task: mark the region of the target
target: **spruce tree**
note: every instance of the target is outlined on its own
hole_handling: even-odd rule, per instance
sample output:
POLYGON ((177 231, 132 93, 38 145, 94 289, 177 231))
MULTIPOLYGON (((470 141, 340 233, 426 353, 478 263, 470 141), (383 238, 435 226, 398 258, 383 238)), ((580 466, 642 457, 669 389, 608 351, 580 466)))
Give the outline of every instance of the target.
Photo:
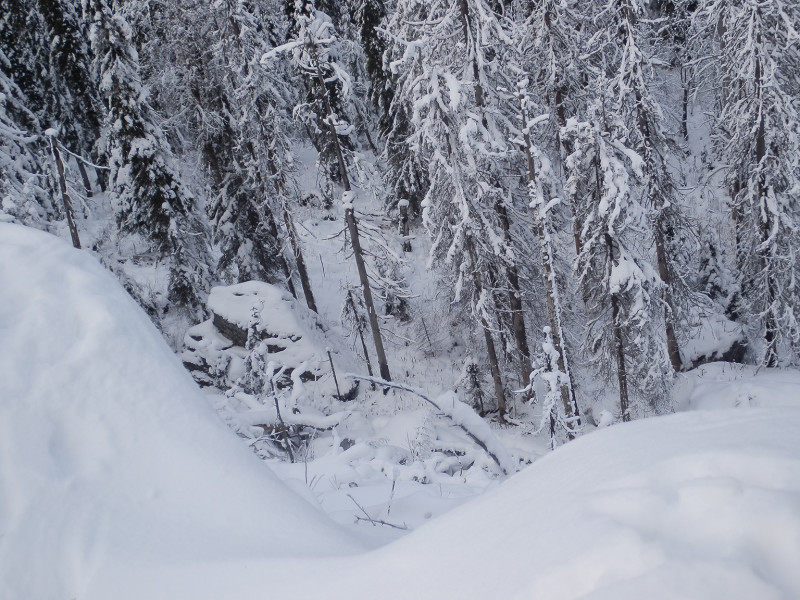
POLYGON ((108 108, 106 120, 107 149, 113 206, 121 233, 139 235, 150 242, 154 251, 170 263, 168 297, 171 302, 197 316, 204 311, 202 297, 208 286, 208 266, 210 262, 207 243, 207 233, 198 214, 194 196, 182 179, 163 131, 153 110, 147 100, 147 92, 141 83, 138 54, 132 42, 131 29, 120 13, 116 3, 110 6, 105 0, 84 0, 84 8, 91 21, 90 38, 95 57, 98 80, 108 108))
POLYGON ((715 131, 717 156, 725 167, 726 181, 731 196, 732 216, 735 225, 738 277, 747 321, 756 333, 754 341, 762 348, 758 362, 766 366, 777 366, 780 361, 797 362, 800 339, 798 320, 798 270, 797 249, 800 245, 800 208, 797 192, 800 187, 800 124, 800 5, 782 0, 706 0, 700 3, 694 22, 706 40, 716 35, 718 46, 710 61, 716 70, 721 96, 715 131))

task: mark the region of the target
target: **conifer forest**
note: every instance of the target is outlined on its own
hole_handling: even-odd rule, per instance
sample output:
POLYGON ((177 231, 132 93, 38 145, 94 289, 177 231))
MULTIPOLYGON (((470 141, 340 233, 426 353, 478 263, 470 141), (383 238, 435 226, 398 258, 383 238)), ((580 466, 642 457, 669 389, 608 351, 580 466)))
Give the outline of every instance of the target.
MULTIPOLYGON (((316 314, 320 295, 341 312, 319 315, 319 329, 335 326, 354 339, 355 371, 400 386, 418 386, 413 369, 392 362, 428 356, 450 360, 461 374, 449 383, 483 416, 502 425, 531 417, 522 407, 538 402, 541 421, 554 441, 574 438, 600 403, 622 421, 670 411, 670 390, 675 374, 716 358, 768 367, 797 365, 800 221, 800 6, 790 0, 519 0, 142 0, 4 0, 0 18, 0 220, 53 232, 91 249, 145 310, 178 352, 185 346, 182 335, 212 314, 207 302, 212 287, 264 281, 316 314), (353 265, 335 284, 323 272, 327 262, 353 265), (308 221, 331 223, 313 233, 308 221)), ((206 363, 205 382, 264 395, 267 352, 251 330, 238 385, 206 363)))
POLYGON ((598 598, 787 598, 800 596, 800 445, 800 3, 796 0, 0 0, 0 598, 237 599, 252 591, 254 573, 269 573, 266 598, 582 598, 598 589, 598 598), (526 557, 537 567, 523 570, 500 556, 526 557), (638 582, 628 597, 605 581, 638 582), (439 524, 417 528, 452 508, 439 524))

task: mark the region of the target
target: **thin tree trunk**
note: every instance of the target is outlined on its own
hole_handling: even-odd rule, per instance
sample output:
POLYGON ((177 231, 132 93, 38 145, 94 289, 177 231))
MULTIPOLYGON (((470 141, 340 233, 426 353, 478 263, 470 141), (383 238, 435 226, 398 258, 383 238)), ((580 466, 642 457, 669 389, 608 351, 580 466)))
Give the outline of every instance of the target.
POLYGON ((686 73, 686 69, 682 67, 681 71, 682 77, 686 79, 683 83, 682 110, 681 129, 683 138, 685 142, 689 142, 688 125, 689 89, 690 84, 688 75, 686 73))
POLYGON ((654 222, 654 235, 659 275, 665 286, 664 296, 665 304, 665 324, 667 347, 669 358, 674 371, 679 372, 682 368, 682 361, 675 331, 674 322, 676 311, 672 291, 672 278, 668 267, 668 263, 660 218, 654 222))
POLYGON ((361 246, 359 232, 352 202, 352 191, 350 182, 334 121, 334 115, 316 50, 312 45, 310 49, 315 63, 317 77, 328 116, 327 123, 336 155, 340 175, 346 196, 345 211, 345 220, 349 232, 355 260, 370 324, 381 378, 390 382, 391 377, 384 348, 377 315, 361 246))
POLYGON ((78 169, 82 179, 86 194, 88 198, 92 198, 93 194, 90 181, 84 164, 82 160, 78 159, 77 161, 78 169))
MULTIPOLYGON (((347 295, 347 300, 353 313, 355 325, 361 344, 367 366, 368 374, 373 377, 373 372, 371 362, 366 344, 364 338, 363 331, 352 295, 351 291, 348 288, 347 295)), ((374 389, 374 382, 371 387, 374 389)))
POLYGON ((308 273, 300 245, 297 239, 292 220, 286 207, 284 205, 282 211, 290 242, 295 258, 297 268, 307 306, 311 311, 318 312, 312 290, 308 273))
POLYGON ((104 193, 107 191, 106 176, 102 170, 94 169, 95 172, 96 180, 102 192, 104 193))
MULTIPOLYGON (((284 202, 282 209, 284 221, 292 248, 306 303, 308 308, 318 313, 311 284, 301 246, 297 238, 292 219, 284 202)), ((271 147, 268 152, 268 165, 270 172, 274 179, 274 186, 279 197, 281 197, 283 191, 280 181, 277 176, 278 172, 274 158, 274 151, 271 147)), ((263 122, 261 125, 263 132, 263 122)))
MULTIPOLYGON (((499 364, 496 350, 490 327, 485 317, 480 315, 480 323, 483 330, 489 362, 490 370, 493 381, 500 422, 505 422, 506 405, 499 364)), ((483 289, 477 267, 477 262, 473 244, 471 239, 467 239, 466 244, 470 258, 473 281, 476 295, 480 296, 483 289)))
MULTIPOLYGON (((624 340, 620 320, 620 312, 619 299, 617 293, 611 293, 612 325, 617 366, 617 376, 619 388, 620 400, 620 408, 623 421, 627 422, 631 420, 629 408, 629 400, 627 380, 627 375, 624 348, 624 340)), ((608 261, 613 260, 613 242, 610 235, 605 234, 605 240, 607 249, 608 261)))
MULTIPOLYGON (((759 259, 761 271, 766 275, 764 336, 766 347, 764 365, 768 367, 774 367, 778 365, 777 337, 777 324, 773 306, 776 294, 774 281, 773 266, 770 262, 771 251, 768 244, 772 227, 769 211, 763 208, 767 202, 766 198, 767 183, 762 171, 758 178, 757 195, 758 219, 761 241, 759 249, 759 259)), ((763 111, 761 111, 756 136, 756 157, 755 164, 760 167, 766 155, 766 142, 765 119, 763 111)), ((760 59, 756 61, 755 79, 758 101, 763 103, 762 90, 762 68, 760 59)), ((755 42, 760 46, 762 42, 760 32, 755 42)))
MULTIPOLYGON (((568 420, 575 419, 575 426, 580 427, 580 416, 563 338, 562 317, 560 313, 560 304, 553 260, 552 246, 547 234, 545 218, 538 207, 534 207, 535 232, 540 241, 540 246, 549 319, 553 345, 558 355, 558 368, 566 377, 566 381, 561 387, 561 396, 565 416, 568 420)), ((537 175, 532 153, 532 142, 526 126, 528 116, 524 103, 521 108, 525 147, 525 154, 527 161, 529 188, 532 194, 532 186, 536 185, 537 175)), ((575 436, 570 430, 570 438, 575 436)))
MULTIPOLYGON (((637 109, 637 125, 644 144, 644 154, 647 172, 654 175, 649 184, 649 193, 650 207, 655 213, 652 224, 659 276, 664 285, 665 318, 665 333, 669 358, 674 371, 679 372, 682 367, 682 362, 674 324, 674 320, 676 312, 673 294, 673 278, 669 268, 664 230, 664 213, 669 202, 664 202, 664 191, 657 187, 658 179, 654 176, 662 167, 658 158, 654 158, 655 153, 651 145, 651 139, 650 126, 642 109, 643 104, 641 90, 637 88, 634 92, 637 109)), ((629 21, 629 27, 633 28, 635 21, 630 20, 634 14, 631 6, 626 2, 626 14, 629 21)))
MULTIPOLYGON (((525 326, 521 293, 518 271, 515 264, 506 265, 506 275, 509 285, 508 297, 512 320, 512 330, 517 350, 519 354, 520 374, 522 386, 526 387, 530 384, 531 358, 525 326)), ((502 202, 498 201, 495 205, 495 211, 499 218, 503 232, 505 242, 510 246, 512 242, 510 231, 510 225, 506 209, 502 202)))
POLYGON ((399 230, 403 240, 402 243, 402 248, 403 252, 407 253, 412 251, 411 242, 409 238, 409 215, 408 217, 409 200, 403 199, 398 202, 400 216, 399 217, 399 230))
POLYGON ((49 136, 51 149, 57 168, 63 205, 73 245, 75 249, 81 249, 81 244, 77 228, 74 221, 71 201, 67 191, 64 167, 58 147, 58 141, 54 134, 49 136))
MULTIPOLYGON (((283 252, 279 251, 278 254, 278 259, 286 279, 288 289, 294 298, 298 297, 292 278, 292 274, 283 252)), ((264 211, 267 224, 270 235, 277 241, 279 240, 278 229, 276 220, 272 211, 269 207, 265 206, 264 211)))

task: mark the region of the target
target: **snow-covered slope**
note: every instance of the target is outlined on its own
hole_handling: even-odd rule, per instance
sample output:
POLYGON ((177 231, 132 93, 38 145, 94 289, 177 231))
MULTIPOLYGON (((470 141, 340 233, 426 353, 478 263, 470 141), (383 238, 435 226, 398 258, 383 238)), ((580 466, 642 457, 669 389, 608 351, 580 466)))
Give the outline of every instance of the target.
POLYGON ((800 410, 753 409, 697 412, 636 422, 604 429, 559 449, 494 490, 454 510, 396 542, 368 554, 335 559, 245 559, 212 565, 186 563, 179 568, 122 569, 87 597, 101 599, 118 590, 116 599, 213 600, 245 598, 261 585, 269 596, 353 600, 461 599, 724 600, 790 600, 800 596, 800 410))
POLYGON ((322 514, 286 488, 223 424, 143 312, 110 275, 86 253, 73 250, 55 237, 19 226, 0 224, 0 599, 84 599, 96 575, 121 564, 163 565, 239 559, 247 557, 342 554, 359 547, 322 514))
POLYGON ((690 412, 605 428, 566 445, 495 488, 378 551, 356 553, 360 547, 319 512, 291 492, 224 427, 142 312, 88 254, 73 250, 49 235, 0 223, 0 599, 153 600, 231 600, 255 596, 354 600, 427 598, 660 599, 785 599, 800 598, 800 392, 797 378, 760 376, 734 382, 692 384, 690 406, 703 406, 703 397, 730 395, 747 383, 750 397, 767 381, 784 399, 773 408, 734 408, 690 412))

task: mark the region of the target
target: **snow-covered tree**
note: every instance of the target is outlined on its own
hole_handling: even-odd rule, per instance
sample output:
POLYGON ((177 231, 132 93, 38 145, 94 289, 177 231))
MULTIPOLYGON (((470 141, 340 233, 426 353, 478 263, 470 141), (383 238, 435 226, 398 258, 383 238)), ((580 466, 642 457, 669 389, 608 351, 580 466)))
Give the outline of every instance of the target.
POLYGON ((354 205, 356 195, 351 184, 342 136, 346 136, 353 128, 335 112, 330 93, 331 83, 341 96, 347 97, 350 87, 350 78, 347 72, 336 60, 330 48, 335 47, 337 39, 333 24, 326 14, 315 10, 312 3, 306 3, 304 11, 297 13, 297 32, 286 44, 267 53, 260 59, 265 65, 283 53, 290 52, 295 66, 306 77, 317 96, 316 102, 324 107, 324 118, 321 123, 327 131, 328 140, 335 156, 339 179, 343 189, 342 200, 345 221, 357 269, 374 343, 380 376, 387 381, 391 379, 367 267, 354 205))
POLYGON ((504 63, 513 45, 507 23, 489 2, 481 0, 421 2, 417 0, 400 1, 388 29, 394 33, 392 23, 405 23, 404 37, 395 34, 390 66, 396 78, 393 114, 411 113, 409 133, 397 132, 398 139, 412 151, 421 152, 426 162, 429 186, 422 203, 423 221, 434 241, 429 263, 445 270, 457 301, 469 293, 471 309, 483 329, 501 417, 505 403, 493 333, 499 326, 498 302, 507 302, 512 319, 509 335, 514 341, 524 385, 530 370, 518 270, 519 254, 512 237, 510 215, 514 193, 505 176, 519 152, 507 142, 516 128, 510 119, 508 106, 515 101, 504 63), (497 291, 507 291, 505 300, 497 291))
POLYGON ((800 82, 800 5, 789 0, 703 0, 695 16, 695 24, 706 39, 716 34, 719 43, 712 58, 721 92, 720 109, 715 128, 717 153, 726 173, 736 231, 736 247, 739 283, 744 304, 751 325, 763 340, 763 351, 759 360, 763 365, 776 366, 781 361, 797 361, 800 336, 798 321, 798 277, 800 270, 797 253, 800 243, 800 82))
POLYGON ((609 117, 602 110, 602 103, 597 101, 592 121, 583 122, 571 118, 562 132, 575 149, 566 161, 568 179, 566 189, 575 199, 583 216, 581 236, 583 244, 575 266, 585 292, 589 317, 585 350, 599 373, 609 378, 615 377, 619 388, 621 417, 626 421, 631 419, 635 399, 645 400, 651 405, 647 409, 663 409, 659 404, 665 400, 665 385, 669 380, 670 366, 663 335, 663 312, 660 299, 663 283, 649 263, 647 234, 644 239, 640 232, 647 231, 649 220, 646 208, 635 199, 634 181, 644 179, 643 159, 625 144, 627 128, 612 121, 602 124, 609 117))
MULTIPOLYGON (((214 27, 199 37, 209 41, 204 68, 196 75, 194 85, 200 89, 193 95, 203 99, 197 104, 197 113, 208 117, 206 127, 201 128, 205 162, 208 166, 214 187, 209 210, 217 241, 221 247, 220 269, 238 281, 257 280, 286 285, 296 295, 289 265, 282 246, 284 237, 279 221, 283 209, 281 203, 291 191, 287 144, 281 110, 291 105, 292 95, 285 82, 286 69, 264 70, 259 63, 261 55, 275 43, 270 38, 272 27, 266 3, 247 3, 236 0, 216 3, 214 27)), ((198 13, 197 24, 201 29, 208 20, 198 13)))
MULTIPOLYGON (((104 116, 101 96, 91 69, 92 55, 88 37, 88 28, 83 19, 79 4, 63 0, 39 0, 38 4, 46 29, 46 34, 49 41, 49 57, 51 78, 47 81, 48 96, 46 126, 58 126, 60 141, 70 150, 88 157, 95 153, 100 136, 100 129, 104 116)), ((88 178, 83 168, 83 163, 79 161, 84 183, 88 185, 88 178)))
MULTIPOLYGON (((588 99, 587 80, 591 72, 591 56, 584 56, 584 50, 592 31, 582 22, 587 9, 586 3, 575 1, 542 0, 528 5, 529 13, 525 20, 518 28, 521 64, 531 84, 526 92, 535 103, 550 112, 550 123, 545 131, 541 125, 538 130, 537 145, 545 152, 549 151, 560 160, 572 152, 569 142, 560 135, 561 128, 565 126, 568 118, 584 114, 588 99)), ((576 254, 581 250, 580 219, 574 206, 570 204, 573 238, 576 254)))
POLYGON ((147 100, 147 92, 140 79, 138 54, 132 42, 131 29, 117 9, 117 4, 110 5, 104 0, 84 0, 84 9, 91 22, 90 38, 95 57, 100 89, 107 102, 107 149, 113 205, 121 233, 140 235, 151 242, 154 250, 170 264, 168 295, 171 302, 193 313, 202 313, 204 304, 201 297, 208 286, 208 267, 211 262, 208 252, 207 232, 199 215, 194 196, 183 180, 157 117, 147 100))
POLYGON ((526 158, 527 168, 529 205, 534 219, 534 229, 539 241, 545 299, 547 307, 549 324, 546 328, 546 360, 542 366, 551 392, 557 394, 561 402, 564 417, 558 417, 556 407, 552 406, 551 434, 555 435, 554 427, 559 422, 566 430, 571 438, 580 426, 580 414, 571 375, 571 366, 566 352, 564 316, 554 255, 555 251, 551 210, 560 203, 560 198, 547 198, 546 193, 553 189, 553 175, 547 158, 540 148, 533 143, 535 126, 546 121, 548 115, 537 115, 535 105, 528 94, 528 80, 524 79, 519 83, 518 92, 522 148, 526 158))
POLYGON ((36 115, 26 107, 27 102, 21 90, 10 75, 12 68, 4 49, 0 47, 0 221, 15 221, 46 229, 48 222, 58 214, 43 176, 46 154, 38 132, 40 126, 36 115))

